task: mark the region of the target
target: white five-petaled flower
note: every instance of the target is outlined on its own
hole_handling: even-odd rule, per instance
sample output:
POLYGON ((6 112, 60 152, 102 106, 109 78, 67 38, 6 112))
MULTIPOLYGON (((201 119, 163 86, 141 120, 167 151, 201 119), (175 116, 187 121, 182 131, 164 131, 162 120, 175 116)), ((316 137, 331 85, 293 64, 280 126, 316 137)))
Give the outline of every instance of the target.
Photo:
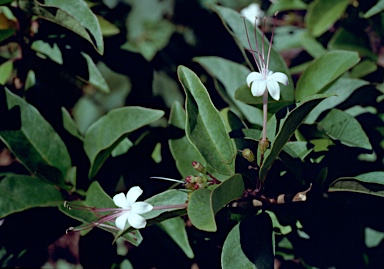
POLYGON ((278 72, 273 72, 266 69, 262 69, 261 73, 257 72, 252 72, 248 75, 246 80, 248 87, 251 87, 251 91, 253 96, 262 96, 267 89, 273 99, 278 100, 280 99, 280 88, 279 83, 286 85, 288 84, 288 77, 284 73, 278 72))
MULTIPOLYGON (((251 91, 253 96, 263 96, 266 90, 268 91, 272 98, 276 100, 280 100, 280 85, 277 83, 280 83, 284 85, 288 85, 288 77, 284 73, 278 72, 272 72, 269 68, 269 64, 270 54, 272 46, 274 32, 273 30, 267 54, 267 57, 265 57, 264 48, 264 40, 265 36, 264 32, 262 33, 261 48, 260 48, 255 29, 255 35, 256 47, 254 51, 250 41, 246 25, 245 26, 247 38, 249 45, 249 51, 251 52, 257 66, 259 72, 252 72, 248 75, 246 80, 248 87, 251 87, 251 91)), ((255 19, 254 27, 257 28, 257 16, 255 19)), ((264 28, 265 26, 265 19, 264 20, 264 28)))
POLYGON ((113 200, 116 206, 120 207, 125 210, 116 218, 115 223, 119 229, 124 230, 127 220, 129 225, 137 229, 144 228, 146 225, 146 219, 139 215, 148 212, 152 210, 153 206, 148 203, 144 202, 135 202, 138 198, 143 192, 140 187, 136 186, 131 188, 126 195, 126 196, 122 193, 118 194, 113 197, 113 200))

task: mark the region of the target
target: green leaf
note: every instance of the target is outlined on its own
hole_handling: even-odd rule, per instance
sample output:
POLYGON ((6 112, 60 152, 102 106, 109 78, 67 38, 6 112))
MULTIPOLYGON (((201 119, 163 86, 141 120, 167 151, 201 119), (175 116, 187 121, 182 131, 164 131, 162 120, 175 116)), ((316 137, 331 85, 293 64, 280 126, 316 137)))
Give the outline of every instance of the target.
POLYGON ((8 80, 12 74, 13 68, 13 61, 7 61, 0 65, 0 83, 1 85, 5 85, 8 80))
POLYGON ((178 76, 186 94, 186 110, 187 114, 186 127, 186 133, 188 138, 191 142, 198 150, 205 159, 207 163, 220 173, 226 175, 230 175, 234 174, 234 164, 233 157, 235 154, 235 150, 226 130, 225 123, 219 111, 214 107, 206 89, 195 73, 183 66, 178 66, 178 76))
POLYGON ((1 29, 0 32, 0 42, 1 42, 5 40, 10 37, 16 33, 16 30, 12 29, 1 29))
MULTIPOLYGON (((88 6, 86 2, 82 0, 68 0, 64 1, 50 0, 45 0, 45 5, 54 7, 58 8, 66 13, 70 16, 90 33, 92 36, 91 38, 87 32, 88 36, 82 35, 82 36, 90 41, 97 49, 100 54, 103 54, 104 50, 103 36, 101 30, 100 25, 96 16, 91 10, 88 6)), ((69 21, 64 21, 65 17, 60 18, 58 15, 59 12, 57 12, 55 18, 55 22, 59 23, 65 27, 69 26, 71 22, 69 21)), ((71 27, 69 29, 75 32, 79 31, 84 32, 82 30, 78 30, 71 27)))
MULTIPOLYGON (((232 35, 239 46, 240 50, 249 49, 249 45, 245 29, 243 20, 240 14, 233 10, 222 6, 214 5, 213 10, 219 15, 227 29, 232 35)), ((281 84, 281 98, 284 100, 293 100, 294 98, 293 88, 294 84, 290 76, 289 70, 286 65, 281 55, 272 48, 269 61, 269 67, 268 69, 274 72, 281 72, 287 75, 289 79, 289 85, 285 86, 281 84)), ((254 49, 256 42, 253 34, 254 30, 253 24, 246 19, 246 26, 249 34, 250 42, 254 49)), ((262 39, 262 32, 258 27, 256 30, 258 40, 261 41, 262 39)), ((269 47, 269 42, 266 37, 264 40, 264 47, 266 51, 269 47)), ((262 42, 259 42, 260 50, 261 51, 262 42)))
POLYGON ((247 217, 234 227, 228 235, 224 243, 221 259, 222 267, 224 269, 243 269, 247 268, 251 269, 262 268, 273 268, 274 260, 274 239, 272 221, 270 217, 267 213, 264 212, 260 214, 247 217))
POLYGON ((51 59, 53 61, 61 65, 63 64, 63 61, 62 54, 57 44, 55 42, 52 47, 51 44, 48 43, 41 40, 36 40, 31 44, 31 48, 37 52, 45 58, 47 57, 51 59))
POLYGON ((120 29, 112 23, 107 20, 103 17, 98 15, 96 15, 97 18, 101 29, 102 35, 107 37, 119 34, 120 33, 120 29))
POLYGON ((367 33, 363 31, 359 32, 354 32, 347 30, 343 28, 339 28, 328 43, 328 48, 332 50, 342 50, 353 51, 358 52, 360 56, 367 56, 372 60, 376 62, 378 57, 375 53, 372 52, 370 38, 367 33))
POLYGON ((243 103, 235 98, 235 93, 238 88, 246 83, 246 79, 247 75, 251 72, 248 68, 242 65, 228 60, 223 58, 212 56, 207 57, 197 57, 192 59, 201 65, 212 77, 220 81, 224 86, 226 95, 228 96, 228 102, 233 106, 235 110, 239 110, 249 122, 260 125, 262 125, 262 121, 263 117, 262 110, 243 103))
POLYGON ((281 0, 279 1, 273 2, 272 4, 269 8, 267 12, 267 14, 272 15, 276 13, 277 12, 279 12, 287 10, 306 10, 307 8, 307 4, 300 0, 281 0))
POLYGON ((309 5, 307 15, 306 13, 305 19, 306 25, 309 30, 313 36, 317 37, 321 35, 327 31, 344 13, 347 7, 351 2, 348 0, 341 0, 337 1, 329 0, 315 0, 309 5))
POLYGON ((319 42, 311 35, 306 31, 300 37, 300 42, 302 46, 312 57, 317 58, 321 56, 327 52, 327 51, 320 42, 319 42))
POLYGON ((131 132, 155 121, 162 117, 165 113, 163 111, 139 107, 124 107, 111 110, 104 116, 91 125, 86 132, 84 140, 84 149, 91 163, 91 167, 89 173, 89 177, 93 178, 116 146, 131 132))
POLYGON ((21 129, 15 130, 8 130, 0 131, 0 138, 15 155, 26 168, 33 173, 47 180, 59 184, 63 184, 63 179, 71 165, 71 159, 64 143, 52 127, 41 115, 34 107, 6 89, 6 93, 8 109, 15 107, 20 107, 21 115, 21 129))
POLYGON ((318 128, 323 131, 329 136, 333 139, 339 140, 342 144, 353 147, 359 147, 365 149, 371 150, 372 147, 367 136, 361 126, 359 122, 353 117, 347 113, 343 111, 336 109, 332 109, 323 120, 318 123, 318 128))
MULTIPOLYGON (((110 196, 103 190, 98 182, 94 181, 90 186, 86 193, 86 201, 74 201, 75 204, 87 207, 102 208, 117 208, 110 196)), ((59 208, 63 213, 70 217, 80 221, 87 224, 97 221, 102 216, 110 213, 110 211, 102 212, 97 212, 97 213, 90 211, 73 209, 69 209, 61 205, 59 208)), ((129 233, 127 233, 121 236, 123 238, 134 245, 134 246, 138 246, 142 241, 142 237, 139 231, 134 230, 129 233)), ((103 226, 99 225, 95 226, 102 229, 111 233, 116 237, 120 231, 103 226)), ((105 223, 115 227, 115 222, 108 222, 105 223)))
POLYGON ((0 5, 5 5, 10 3, 14 1, 15 0, 0 0, 0 5))
POLYGON ((185 223, 183 219, 179 217, 175 217, 177 218, 173 218, 160 222, 158 225, 161 229, 165 231, 175 242, 183 251, 186 255, 187 257, 193 259, 194 255, 193 251, 189 243, 187 234, 185 228, 185 223))
POLYGON ((348 177, 340 178, 334 181, 331 185, 329 189, 330 192, 345 191, 350 192, 354 192, 367 194, 384 197, 384 172, 380 171, 376 171, 363 174, 359 175, 355 177, 348 177))
POLYGON ((188 205, 188 215, 193 225, 200 230, 209 231, 213 232, 217 230, 215 219, 215 214, 223 207, 230 202, 240 197, 244 190, 244 185, 242 177, 240 174, 236 174, 220 184, 216 188, 212 190, 204 189, 200 189, 193 192, 190 197, 188 205))
POLYGON ((48 207, 57 206, 63 202, 63 198, 59 189, 58 189, 53 185, 34 177, 29 176, 9 174, 2 179, 0 179, 0 218, 4 218, 8 215, 35 207, 48 207))
MULTIPOLYGON (((197 161, 206 167, 206 162, 199 152, 191 143, 186 136, 181 137, 183 138, 169 140, 169 145, 171 153, 176 163, 178 170, 184 179, 187 175, 192 175, 196 173, 196 170, 191 166, 192 161, 197 161)), ((186 118, 186 114, 182 107, 180 103, 175 102, 171 109, 169 123, 180 128, 184 130, 186 118)))
POLYGON ((366 12, 363 17, 366 18, 368 18, 381 12, 384 10, 384 0, 378 0, 377 3, 366 12))
POLYGON ((81 53, 86 60, 88 67, 88 71, 89 77, 88 79, 89 83, 102 92, 107 93, 111 92, 110 91, 109 87, 106 81, 100 72, 90 56, 83 52, 81 52, 81 53))
POLYGON ((61 109, 62 113, 63 125, 66 130, 73 136, 77 138, 82 141, 83 141, 83 137, 80 133, 76 125, 76 124, 67 110, 63 107, 61 109))
POLYGON ((287 142, 284 147, 283 150, 288 153, 291 157, 296 158, 300 158, 302 161, 311 151, 312 153, 313 148, 308 148, 308 143, 304 141, 290 141, 292 142, 287 142))
POLYGON ((345 101, 353 92, 361 87, 369 84, 368 82, 363 80, 350 78, 345 78, 341 77, 329 86, 323 93, 326 94, 333 94, 336 96, 331 96, 323 101, 311 111, 305 121, 306 124, 313 124, 320 115, 323 112, 327 110, 335 107, 345 101))
POLYGON ((301 37, 306 31, 306 30, 300 27, 291 25, 288 25, 284 26, 280 26, 276 28, 275 27, 273 41, 273 47, 276 51, 280 52, 291 49, 297 48, 301 48, 301 37))
POLYGON ((301 124, 310 111, 324 99, 331 95, 314 95, 303 100, 298 104, 296 108, 291 111, 287 116, 282 126, 275 137, 271 144, 271 149, 265 152, 264 161, 260 168, 259 177, 262 182, 264 181, 268 171, 279 154, 283 148, 294 132, 301 124))
POLYGON ((324 88, 335 80, 343 74, 349 69, 358 63, 360 59, 359 58, 357 52, 341 51, 331 51, 314 60, 308 67, 304 72, 300 78, 297 84, 296 91, 296 100, 299 101, 303 100, 305 97, 313 95, 321 92, 324 88))
POLYGON ((378 67, 376 63, 371 60, 367 59, 365 60, 364 60, 358 64, 351 70, 350 77, 353 78, 360 78, 372 73, 376 71, 378 67))

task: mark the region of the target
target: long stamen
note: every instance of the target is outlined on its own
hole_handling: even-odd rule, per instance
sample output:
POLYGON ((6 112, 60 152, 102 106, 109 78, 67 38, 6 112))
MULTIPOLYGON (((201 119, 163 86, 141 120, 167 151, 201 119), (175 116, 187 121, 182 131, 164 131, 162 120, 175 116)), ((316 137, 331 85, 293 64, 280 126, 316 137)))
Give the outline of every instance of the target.
POLYGON ((256 51, 258 56, 258 60, 259 61, 255 60, 260 73, 262 73, 264 62, 263 56, 260 52, 259 41, 258 43, 257 32, 257 23, 258 17, 255 17, 254 26, 254 35, 256 46, 256 51))
MULTIPOLYGON (((253 50, 253 48, 251 44, 247 28, 246 21, 245 17, 242 17, 243 19, 244 24, 247 38, 248 43, 250 48, 247 50, 251 52, 256 64, 258 69, 260 70, 260 67, 258 63, 257 59, 255 55, 255 51, 256 52, 258 51, 253 50)), ((256 17, 255 20, 257 19, 256 17)))
POLYGON ((274 24, 272 30, 270 41, 268 52, 267 59, 266 69, 268 70, 269 66, 270 53, 271 51, 272 45, 272 41, 274 36, 275 26, 276 28, 277 15, 277 11, 274 15, 274 24))

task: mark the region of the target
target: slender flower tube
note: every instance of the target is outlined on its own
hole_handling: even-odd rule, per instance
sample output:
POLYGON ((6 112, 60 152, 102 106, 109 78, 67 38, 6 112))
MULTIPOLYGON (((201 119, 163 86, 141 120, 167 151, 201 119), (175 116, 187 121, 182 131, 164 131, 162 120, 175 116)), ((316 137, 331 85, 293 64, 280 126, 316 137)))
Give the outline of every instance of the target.
POLYGON ((149 203, 136 201, 143 192, 141 188, 137 186, 134 186, 124 196, 124 193, 120 193, 114 196, 113 201, 118 208, 98 208, 79 205, 79 204, 64 202, 64 206, 70 209, 89 211, 93 212, 100 218, 96 221, 77 227, 71 227, 66 231, 80 231, 99 226, 115 230, 125 230, 127 222, 132 227, 136 229, 140 229, 145 227, 147 223, 146 219, 140 215, 154 210, 179 209, 187 207, 187 204, 157 206, 153 206, 149 203), (107 212, 107 214, 100 216, 100 212, 107 212), (113 220, 115 225, 113 225, 113 220))

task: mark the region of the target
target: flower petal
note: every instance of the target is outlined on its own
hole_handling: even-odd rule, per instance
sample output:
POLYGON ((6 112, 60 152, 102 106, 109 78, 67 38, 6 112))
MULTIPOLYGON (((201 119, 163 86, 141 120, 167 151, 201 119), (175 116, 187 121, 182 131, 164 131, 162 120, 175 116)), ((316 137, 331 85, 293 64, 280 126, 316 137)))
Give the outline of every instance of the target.
POLYGON ((129 217, 129 213, 131 212, 126 212, 128 213, 125 213, 116 218, 115 223, 117 227, 121 230, 124 230, 125 228, 126 223, 129 217))
POLYGON ((124 193, 120 193, 116 195, 113 198, 113 200, 116 206, 123 208, 127 208, 128 206, 126 197, 125 197, 124 193))
POLYGON ((286 74, 280 72, 276 72, 268 76, 268 80, 274 80, 278 82, 283 84, 284 85, 288 85, 288 78, 286 74))
POLYGON ((270 80, 268 82, 267 80, 267 85, 268 91, 271 96, 273 99, 278 100, 280 99, 280 87, 276 80, 270 80))
POLYGON ((132 204, 131 211, 133 213, 139 214, 143 214, 148 212, 152 210, 153 208, 154 207, 150 204, 145 202, 136 202, 132 204))
POLYGON ((266 85, 267 85, 265 80, 259 79, 261 80, 254 81, 252 84, 251 91, 253 96, 262 96, 264 93, 266 89, 266 85))
POLYGON ((262 79, 262 75, 258 72, 251 72, 247 77, 246 79, 248 87, 250 87, 251 83, 255 80, 257 80, 262 79))
POLYGON ((143 192, 143 191, 140 187, 136 186, 134 187, 133 187, 128 191, 126 196, 127 202, 130 205, 135 202, 138 198, 143 192))
POLYGON ((146 222, 145 218, 144 218, 141 216, 132 212, 129 212, 128 217, 128 221, 130 225, 134 228, 138 229, 143 228, 145 227, 147 222, 146 222))

